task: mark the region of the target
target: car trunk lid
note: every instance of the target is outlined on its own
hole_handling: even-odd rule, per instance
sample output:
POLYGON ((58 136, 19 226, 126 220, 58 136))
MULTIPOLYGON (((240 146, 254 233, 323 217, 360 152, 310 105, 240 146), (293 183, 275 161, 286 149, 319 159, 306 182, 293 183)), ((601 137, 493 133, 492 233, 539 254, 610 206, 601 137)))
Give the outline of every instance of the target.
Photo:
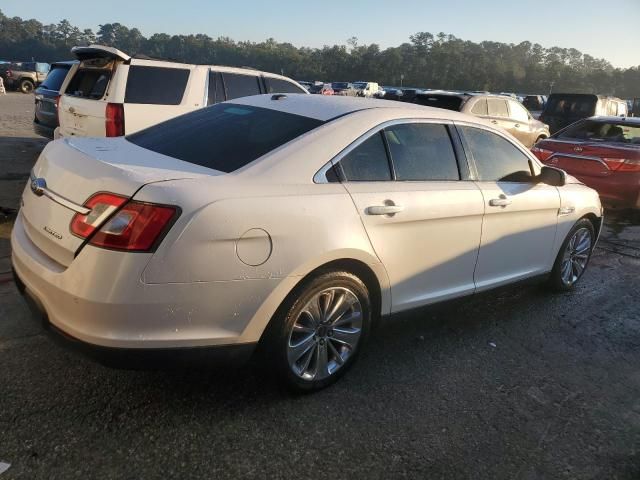
POLYGON ((636 148, 626 148, 622 146, 600 142, 588 143, 589 142, 581 143, 547 140, 540 147, 556 152, 548 158, 547 163, 562 169, 573 175, 597 177, 605 177, 611 175, 612 170, 607 163, 607 159, 631 159, 635 160, 640 159, 640 151, 636 148))
POLYGON ((79 139, 67 139, 51 143, 46 147, 32 171, 30 184, 26 186, 22 197, 23 203, 21 211, 27 235, 43 252, 63 266, 69 266, 85 240, 71 233, 70 224, 75 214, 81 212, 86 201, 98 192, 108 192, 130 198, 144 185, 157 182, 214 175, 216 172, 152 152, 136 146, 123 138, 110 140, 83 138, 79 139))

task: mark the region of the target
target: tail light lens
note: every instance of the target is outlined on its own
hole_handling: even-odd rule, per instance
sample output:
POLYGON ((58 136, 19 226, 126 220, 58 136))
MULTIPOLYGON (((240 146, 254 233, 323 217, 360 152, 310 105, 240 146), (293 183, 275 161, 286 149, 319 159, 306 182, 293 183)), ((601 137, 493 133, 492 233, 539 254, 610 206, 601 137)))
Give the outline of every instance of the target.
POLYGON ((125 133, 125 129, 124 108, 123 104, 109 103, 106 105, 105 118, 105 128, 107 137, 112 137, 123 136, 125 133))
POLYGON ((534 146, 531 150, 536 156, 540 161, 544 162, 550 158, 554 153, 553 151, 545 149, 540 147, 534 146))
POLYGON ((73 218, 71 224, 71 231, 76 235, 88 240, 89 244, 97 247, 128 251, 150 251, 167 231, 179 213, 178 207, 152 204, 134 201, 118 195, 107 193, 99 193, 90 198, 84 205, 92 210, 88 215, 76 214, 73 218))
POLYGON ((640 160, 636 159, 630 159, 608 158, 603 158, 603 160, 611 171, 620 172, 640 172, 640 160))

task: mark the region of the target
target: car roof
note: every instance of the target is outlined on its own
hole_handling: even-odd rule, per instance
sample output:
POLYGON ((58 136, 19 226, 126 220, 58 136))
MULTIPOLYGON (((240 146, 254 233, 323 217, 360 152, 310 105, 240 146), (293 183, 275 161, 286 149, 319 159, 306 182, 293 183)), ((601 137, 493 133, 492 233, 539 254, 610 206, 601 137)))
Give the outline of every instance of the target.
POLYGON ((343 96, 328 96, 297 94, 276 95, 266 94, 240 98, 228 102, 271 109, 316 119, 322 121, 327 121, 359 111, 381 109, 397 109, 399 116, 406 115, 419 118, 436 118, 446 120, 452 120, 469 121, 470 117, 461 113, 443 109, 423 106, 415 104, 385 100, 343 96))
POLYGON ((640 117, 631 117, 609 116, 594 116, 586 119, 599 122, 622 123, 629 125, 636 125, 640 126, 640 117))

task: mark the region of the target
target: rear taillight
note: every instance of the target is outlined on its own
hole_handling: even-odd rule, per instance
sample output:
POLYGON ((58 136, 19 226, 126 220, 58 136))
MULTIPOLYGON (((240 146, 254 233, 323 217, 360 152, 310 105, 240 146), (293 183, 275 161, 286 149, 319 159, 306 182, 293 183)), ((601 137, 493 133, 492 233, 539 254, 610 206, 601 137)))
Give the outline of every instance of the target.
POLYGON ((60 113, 59 115, 60 100, 61 96, 59 95, 57 95, 55 99, 55 105, 57 120, 59 126, 60 123, 60 113))
POLYGON ((123 104, 111 103, 106 104, 105 119, 105 128, 107 137, 112 137, 123 136, 125 133, 125 129, 124 108, 123 104))
POLYGON ((134 201, 127 201, 126 197, 108 193, 99 193, 90 198, 84 205, 92 211, 86 215, 76 214, 73 218, 71 224, 71 230, 75 235, 88 240, 89 244, 97 247, 128 251, 150 251, 161 239, 178 215, 178 207, 152 204, 134 201))
POLYGON ((544 162, 550 158, 554 153, 553 151, 542 148, 535 146, 530 150, 536 155, 536 156, 540 161, 544 162))
POLYGON ((640 160, 636 159, 605 158, 601 159, 606 163, 608 167, 611 171, 620 172, 640 172, 640 160))
POLYGON ((84 206, 92 210, 86 216, 78 213, 73 217, 70 227, 72 233, 84 239, 88 238, 91 235, 119 208, 127 201, 126 197, 109 193, 98 193, 85 202, 84 206))

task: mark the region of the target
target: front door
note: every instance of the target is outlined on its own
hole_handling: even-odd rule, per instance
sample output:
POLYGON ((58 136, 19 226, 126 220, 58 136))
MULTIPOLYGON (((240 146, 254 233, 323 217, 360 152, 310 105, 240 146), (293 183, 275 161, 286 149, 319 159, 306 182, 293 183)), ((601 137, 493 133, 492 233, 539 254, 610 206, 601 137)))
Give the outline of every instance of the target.
POLYGON ((345 184, 360 214, 374 249, 387 271, 391 284, 392 308, 394 312, 474 292, 473 274, 477 258, 484 210, 482 193, 473 181, 462 181, 451 140, 449 126, 438 123, 407 122, 388 126, 374 133, 345 153, 338 163, 346 180, 345 184))
POLYGON ((481 244, 474 278, 478 291, 549 272, 553 264, 553 247, 555 239, 560 201, 559 193, 556 187, 536 182, 531 172, 538 174, 539 165, 529 157, 522 148, 517 146, 505 137, 481 128, 459 126, 467 150, 472 159, 478 186, 482 191, 486 213, 483 220, 481 244))

